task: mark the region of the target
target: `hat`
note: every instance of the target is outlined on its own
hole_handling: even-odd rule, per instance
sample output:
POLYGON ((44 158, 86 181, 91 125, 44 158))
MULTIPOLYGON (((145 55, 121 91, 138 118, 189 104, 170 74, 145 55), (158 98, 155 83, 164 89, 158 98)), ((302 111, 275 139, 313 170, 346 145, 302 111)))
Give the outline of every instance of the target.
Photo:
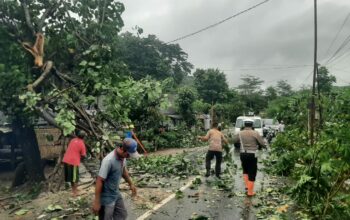
POLYGON ((136 158, 140 157, 139 153, 137 151, 137 143, 134 139, 130 138, 125 138, 123 141, 123 147, 125 147, 128 153, 131 158, 136 158))
POLYGON ((243 121, 244 125, 253 125, 254 121, 255 120, 249 119, 244 119, 243 121))

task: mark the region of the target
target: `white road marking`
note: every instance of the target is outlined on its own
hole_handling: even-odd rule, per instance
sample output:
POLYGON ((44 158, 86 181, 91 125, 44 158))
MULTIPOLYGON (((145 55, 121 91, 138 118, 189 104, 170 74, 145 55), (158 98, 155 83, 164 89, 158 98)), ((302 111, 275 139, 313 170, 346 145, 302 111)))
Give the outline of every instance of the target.
MULTIPOLYGON (((176 193, 173 193, 170 195, 155 206, 150 210, 146 212, 142 215, 135 220, 144 220, 148 217, 152 215, 152 214, 174 198, 175 198, 176 193)), ((192 181, 197 177, 194 177, 185 185, 178 190, 183 191, 192 185, 192 181)))

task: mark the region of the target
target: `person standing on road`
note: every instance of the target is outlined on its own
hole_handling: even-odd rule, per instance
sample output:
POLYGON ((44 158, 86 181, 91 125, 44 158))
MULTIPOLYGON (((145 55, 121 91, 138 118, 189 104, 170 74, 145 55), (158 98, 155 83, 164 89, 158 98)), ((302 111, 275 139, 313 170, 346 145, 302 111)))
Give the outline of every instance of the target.
POLYGON ((68 145, 68 147, 65 153, 62 161, 64 165, 65 181, 65 182, 69 182, 71 183, 72 191, 73 196, 75 197, 78 195, 78 191, 77 186, 78 188, 79 174, 79 169, 81 157, 86 157, 86 149, 84 141, 84 139, 86 136, 86 132, 81 130, 80 129, 77 133, 76 137, 71 140, 68 145))
POLYGON ((278 126, 278 131, 280 132, 284 132, 285 126, 283 121, 281 120, 280 124, 278 126))
POLYGON ((98 176, 97 175, 95 190, 95 196, 92 209, 95 215, 98 215, 100 220, 110 220, 114 219, 123 220, 127 218, 127 211, 124 204, 123 199, 120 193, 119 188, 120 180, 122 176, 127 183, 128 183, 132 192, 132 196, 136 196, 137 192, 136 188, 131 179, 129 175, 128 171, 126 167, 126 158, 130 157, 135 158, 140 156, 137 152, 137 144, 135 140, 131 138, 125 138, 123 141, 122 146, 118 147, 107 155, 102 161, 98 176))
POLYGON ((256 156, 257 149, 266 148, 266 145, 263 139, 258 132, 253 130, 253 125, 254 121, 251 119, 246 119, 242 122, 244 123, 244 127, 235 138, 235 143, 240 143, 240 158, 242 165, 243 173, 243 177, 248 196, 255 196, 254 189, 254 183, 256 178, 257 172, 258 167, 257 166, 258 160, 256 156))
POLYGON ((222 145, 222 141, 224 141, 224 143, 228 144, 227 140, 221 131, 218 130, 218 123, 214 121, 212 128, 207 132, 206 136, 198 136, 199 139, 203 141, 209 141, 209 149, 206 155, 206 172, 205 176, 208 177, 210 176, 211 161, 214 157, 215 155, 216 160, 215 171, 216 177, 220 178, 221 171, 222 153, 223 149, 222 145))

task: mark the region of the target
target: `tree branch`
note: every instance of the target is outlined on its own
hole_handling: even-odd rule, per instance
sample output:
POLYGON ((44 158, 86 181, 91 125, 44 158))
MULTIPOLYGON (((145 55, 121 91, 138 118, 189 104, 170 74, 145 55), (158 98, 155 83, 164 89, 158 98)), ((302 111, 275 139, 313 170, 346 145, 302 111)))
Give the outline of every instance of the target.
POLYGON ((26 23, 28 27, 32 32, 33 36, 35 36, 36 32, 31 20, 31 18, 28 7, 27 2, 27 0, 20 0, 21 3, 23 8, 26 21, 26 23))
POLYGON ((73 109, 76 109, 77 112, 80 113, 80 114, 86 121, 89 125, 89 126, 91 129, 93 133, 97 138, 99 137, 96 132, 91 122, 91 121, 87 115, 86 116, 85 110, 83 110, 76 105, 72 100, 68 99, 68 101, 70 104, 71 105, 75 108, 73 109))
POLYGON ((53 67, 54 71, 53 73, 59 78, 63 80, 72 84, 74 84, 74 86, 80 84, 76 82, 68 76, 64 74, 59 71, 58 71, 56 67, 53 67))
POLYGON ((100 28, 102 28, 104 21, 106 6, 106 0, 104 0, 103 8, 102 11, 103 9, 102 13, 102 17, 100 21, 100 28))
POLYGON ((56 122, 54 117, 44 109, 41 107, 35 107, 35 110, 38 112, 41 117, 45 119, 48 123, 57 128, 61 129, 56 122))
POLYGON ((35 80, 33 84, 28 85, 28 90, 34 91, 34 90, 48 75, 50 73, 53 66, 53 62, 51 61, 49 61, 45 64, 44 69, 44 70, 40 77, 35 80))
POLYGON ((22 45, 22 46, 34 56, 34 65, 38 67, 42 67, 43 65, 44 47, 44 43, 45 39, 43 34, 38 32, 36 35, 36 40, 33 46, 31 46, 31 44, 27 42, 23 42, 22 45))
POLYGON ((46 9, 44 13, 42 15, 38 22, 37 27, 38 32, 42 32, 42 29, 44 25, 45 20, 47 17, 47 16, 52 14, 55 9, 59 7, 59 6, 62 2, 62 0, 58 1, 60 2, 54 2, 52 6, 46 9))

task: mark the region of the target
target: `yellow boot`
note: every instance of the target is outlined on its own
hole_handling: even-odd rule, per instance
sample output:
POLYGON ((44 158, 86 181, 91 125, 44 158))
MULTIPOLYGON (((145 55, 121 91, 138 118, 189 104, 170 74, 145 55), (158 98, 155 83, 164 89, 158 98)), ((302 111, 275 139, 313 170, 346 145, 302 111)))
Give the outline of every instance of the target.
POLYGON ((248 191, 247 196, 250 196, 248 197, 253 196, 255 195, 254 188, 254 181, 248 181, 248 191))

